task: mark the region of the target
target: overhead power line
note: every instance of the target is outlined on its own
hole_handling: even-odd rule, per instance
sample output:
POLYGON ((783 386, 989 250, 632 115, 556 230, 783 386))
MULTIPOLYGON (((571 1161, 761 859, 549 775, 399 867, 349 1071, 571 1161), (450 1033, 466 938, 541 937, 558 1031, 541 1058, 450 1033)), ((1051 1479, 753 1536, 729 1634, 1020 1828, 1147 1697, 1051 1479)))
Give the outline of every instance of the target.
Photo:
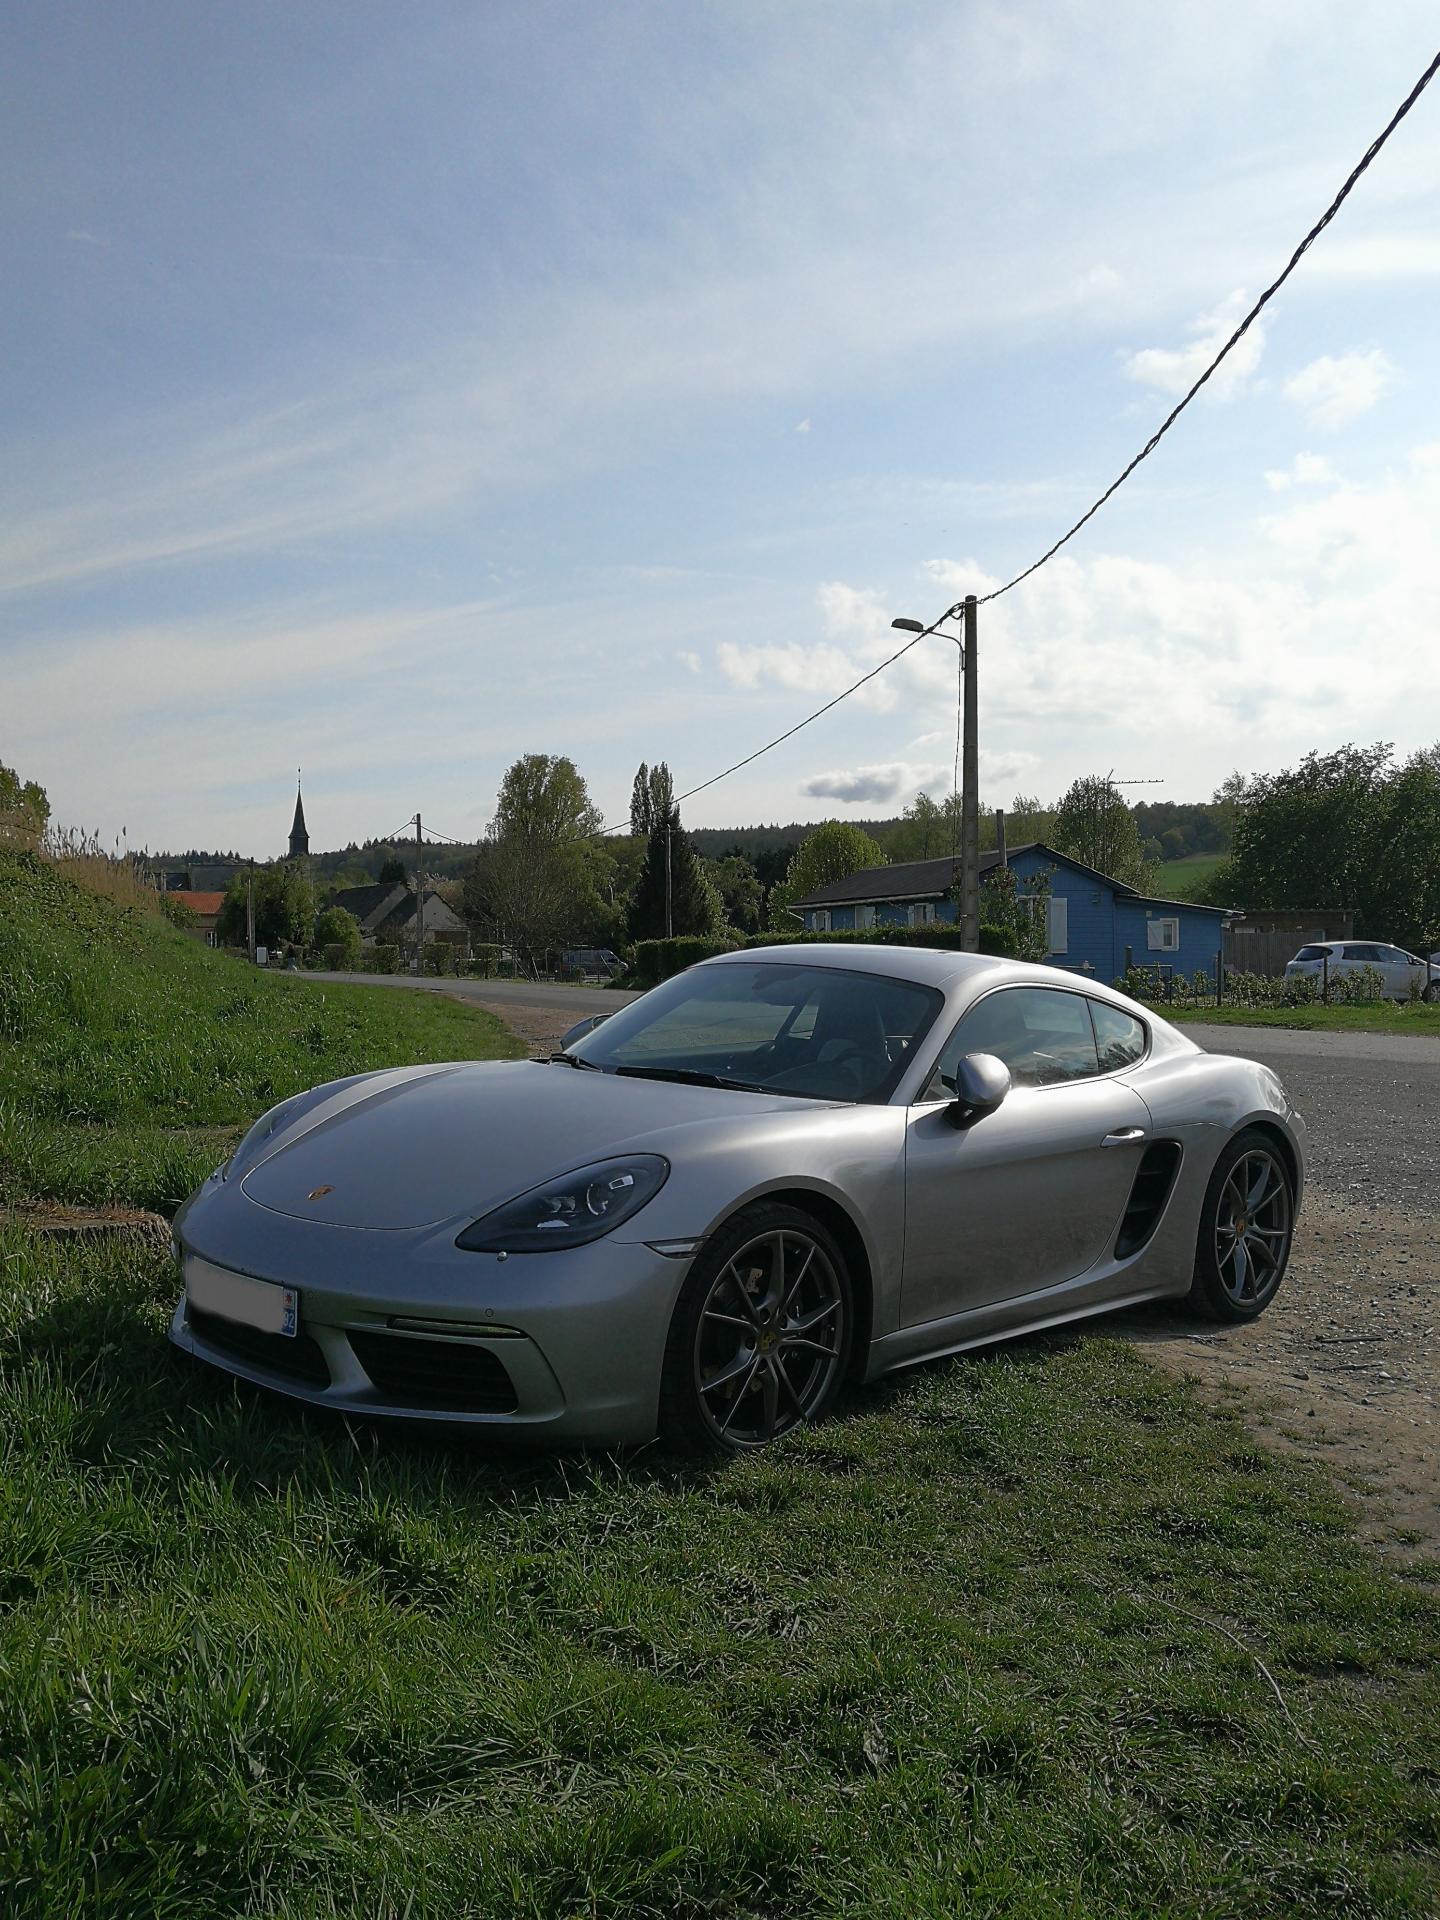
MULTIPOLYGON (((1297 246, 1278 277, 1267 287, 1198 378, 1126 467, 1069 529, 1037 559, 1012 578, 976 600, 981 606, 1011 591, 1052 559, 1101 509, 1157 446, 1291 275, 1311 246, 1335 217, 1347 197, 1440 69, 1440 55, 1438 51, 1382 130, 1370 144, 1324 212, 1297 246)), ((769 741, 721 771, 676 796, 676 805, 729 777, 782 744, 845 701, 940 628, 945 619, 959 619, 964 603, 960 600, 913 638, 830 700, 769 741)), ((605 833, 618 832, 624 821, 602 829, 605 833)))

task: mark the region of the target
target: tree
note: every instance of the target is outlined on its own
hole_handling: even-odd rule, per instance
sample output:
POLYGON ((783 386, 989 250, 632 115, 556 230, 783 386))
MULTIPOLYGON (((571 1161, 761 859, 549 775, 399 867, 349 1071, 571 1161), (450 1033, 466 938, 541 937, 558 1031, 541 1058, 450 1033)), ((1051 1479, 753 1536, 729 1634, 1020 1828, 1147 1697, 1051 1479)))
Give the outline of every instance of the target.
POLYGON ((1356 913, 1358 933, 1374 877, 1368 871, 1378 852, 1393 750, 1383 742, 1364 749, 1348 744, 1327 755, 1312 752, 1295 768, 1250 779, 1238 799, 1232 854, 1225 881, 1238 905, 1257 908, 1350 909, 1356 913))
POLYGON ((630 810, 631 835, 647 842, 657 826, 663 824, 675 808, 673 781, 667 764, 662 762, 649 769, 642 761, 634 777, 630 810))
POLYGON ((871 837, 852 824, 833 820, 823 823, 803 841, 791 861, 784 882, 772 890, 769 903, 769 924, 774 931, 796 931, 797 916, 789 910, 792 902, 863 869, 886 865, 885 852, 871 837))
MULTIPOLYGON (((1047 869, 1033 876, 1022 889, 1013 868, 1007 865, 994 871, 980 889, 980 924, 997 928, 1007 935, 1010 952, 1015 958, 1033 962, 1042 962, 1050 949, 1047 910, 1051 889, 1051 870, 1047 869)), ((951 890, 958 909, 958 890, 951 890)))
POLYGON ((513 763, 503 778, 489 834, 476 852, 464 882, 462 905, 466 917, 484 933, 511 941, 532 961, 549 947, 565 944, 574 935, 592 897, 587 871, 588 842, 603 824, 582 777, 569 757, 530 753, 513 763))
MULTIPOLYGON (((256 945, 274 949, 289 945, 308 947, 312 942, 315 919, 314 895, 309 879, 301 862, 287 860, 253 870, 256 945)), ((247 874, 241 871, 231 882, 217 919, 217 939, 221 945, 244 947, 247 936, 247 874)))
POLYGON ((1115 786, 1107 777, 1087 777, 1077 780, 1061 799, 1050 832, 1051 846, 1112 879, 1142 890, 1151 882, 1135 815, 1115 786))
POLYGON ((349 969, 358 963, 363 948, 359 921, 345 909, 337 906, 331 906, 322 911, 316 919, 314 945, 322 951, 330 947, 343 948, 343 956, 338 956, 342 970, 349 969))
POLYGON ((678 936, 711 936, 722 931, 726 922, 720 897, 707 878, 695 849, 680 823, 678 808, 672 807, 668 815, 657 822, 649 837, 645 861, 629 908, 628 927, 632 940, 678 936), (667 860, 668 864, 669 913, 667 926, 667 860))
POLYGON ((762 928, 764 912, 764 892, 753 864, 741 854, 731 854, 719 860, 701 862, 706 875, 721 901, 726 921, 736 932, 745 935, 758 933, 762 928))
POLYGON ((0 843, 35 848, 44 837, 50 814, 49 802, 45 790, 33 781, 22 782, 16 772, 0 763, 0 843))
POLYGON ((1006 821, 1007 846, 1016 847, 1041 842, 1049 842, 1053 833, 1055 818, 1054 811, 1043 806, 1036 795, 1015 794, 1006 821))
POLYGON ((1354 913, 1356 935, 1429 950, 1440 931, 1440 744, 1418 753, 1397 769, 1388 743, 1361 748, 1349 743, 1327 755, 1311 753, 1295 768, 1250 780, 1237 798, 1232 858, 1213 884, 1235 902, 1249 908, 1348 909, 1354 913))
POLYGON ((407 880, 407 870, 402 860, 392 854, 385 858, 381 865, 377 878, 379 884, 404 884, 407 880))
POLYGON ((903 811, 901 821, 888 835, 887 849, 892 862, 915 861, 940 857, 952 852, 959 841, 949 807, 943 807, 922 790, 903 811))

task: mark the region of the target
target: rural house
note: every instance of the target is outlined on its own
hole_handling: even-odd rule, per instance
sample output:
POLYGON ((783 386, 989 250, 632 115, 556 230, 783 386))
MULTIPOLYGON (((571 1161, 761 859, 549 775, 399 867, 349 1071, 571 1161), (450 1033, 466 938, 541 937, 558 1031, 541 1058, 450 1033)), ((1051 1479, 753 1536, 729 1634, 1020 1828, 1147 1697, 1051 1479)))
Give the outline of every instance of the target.
MULTIPOLYGON (((380 882, 342 889, 335 893, 330 903, 349 912, 359 923, 363 946, 381 943, 405 945, 415 942, 416 895, 405 882, 380 882)), ((469 932, 466 924, 436 892, 427 889, 424 898, 424 933, 426 944, 438 943, 468 949, 469 932)))
MULTIPOLYGON (((1112 983, 1132 964, 1191 976, 1203 970, 1213 976, 1230 910, 1142 896, 1138 891, 1038 842, 1012 849, 1006 858, 1021 895, 1043 875, 1049 874, 1050 892, 1045 905, 1049 963, 1112 983)), ((947 857, 860 870, 793 903, 807 931, 847 931, 879 926, 954 923, 958 912, 950 893, 959 876, 958 860, 947 857)), ((999 854, 992 851, 980 857, 980 884, 999 867, 999 854)))

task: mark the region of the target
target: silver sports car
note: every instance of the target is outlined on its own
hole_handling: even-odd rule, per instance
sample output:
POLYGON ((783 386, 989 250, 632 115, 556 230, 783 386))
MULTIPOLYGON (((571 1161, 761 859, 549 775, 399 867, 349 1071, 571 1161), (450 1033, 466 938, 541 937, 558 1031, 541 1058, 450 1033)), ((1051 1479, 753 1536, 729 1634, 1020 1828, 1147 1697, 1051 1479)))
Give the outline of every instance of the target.
POLYGON ((171 1338, 194 1356, 280 1393, 347 1412, 463 1422, 500 1434, 615 1444, 666 1435, 719 1450, 749 1449, 825 1412, 844 1382, 1135 1301, 1181 1295, 1218 1320, 1248 1321, 1272 1300, 1286 1268, 1304 1173, 1303 1126, 1276 1076, 1259 1063, 1207 1054, 1162 1019, 1114 991, 1050 969, 962 953, 858 945, 758 949, 702 962, 584 1031, 550 1060, 399 1068, 320 1086, 268 1112, 185 1206, 175 1224, 185 1283, 171 1338))

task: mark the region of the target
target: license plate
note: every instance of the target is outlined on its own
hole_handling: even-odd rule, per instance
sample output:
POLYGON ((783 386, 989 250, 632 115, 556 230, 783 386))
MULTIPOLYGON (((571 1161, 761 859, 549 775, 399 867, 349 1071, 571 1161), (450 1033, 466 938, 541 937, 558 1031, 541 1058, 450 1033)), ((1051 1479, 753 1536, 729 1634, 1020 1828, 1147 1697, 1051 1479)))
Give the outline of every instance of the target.
POLYGON ((190 1255, 184 1264, 188 1301, 201 1310, 260 1331, 290 1337, 298 1335, 299 1297, 296 1289, 232 1273, 190 1255))

